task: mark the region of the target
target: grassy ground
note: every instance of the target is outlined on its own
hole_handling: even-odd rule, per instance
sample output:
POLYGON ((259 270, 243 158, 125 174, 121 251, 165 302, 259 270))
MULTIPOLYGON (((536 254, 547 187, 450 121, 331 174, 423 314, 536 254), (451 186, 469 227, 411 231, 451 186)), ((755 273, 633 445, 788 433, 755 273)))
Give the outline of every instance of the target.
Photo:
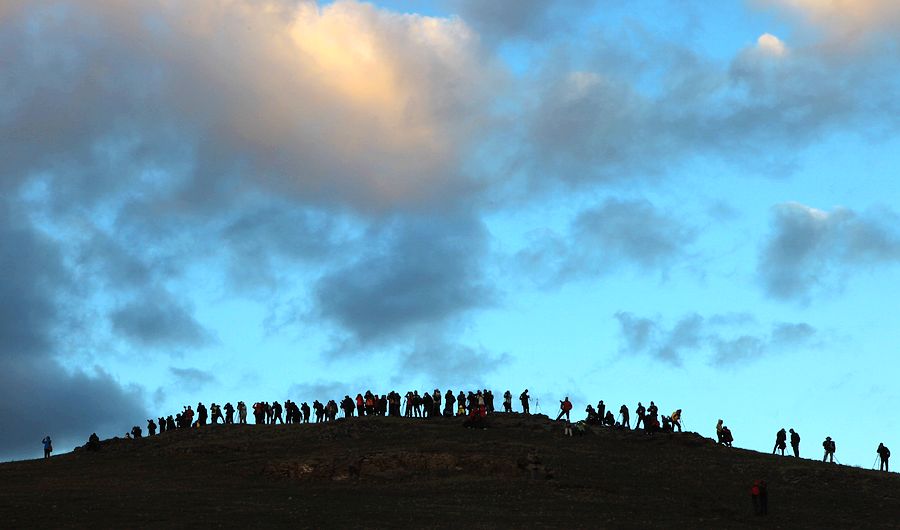
POLYGON ((106 441, 99 452, 78 451, 50 459, 0 464, 0 526, 6 528, 49 527, 133 528, 138 527, 427 527, 727 528, 748 527, 803 528, 896 528, 900 523, 900 476, 725 447, 692 433, 647 436, 640 432, 599 430, 581 437, 562 437, 562 428, 545 417, 513 415, 492 416, 488 430, 465 429, 457 419, 414 420, 366 418, 321 425, 253 426, 216 426, 173 432, 148 439, 106 441), (749 489, 755 478, 769 482, 769 517, 752 516, 749 489))

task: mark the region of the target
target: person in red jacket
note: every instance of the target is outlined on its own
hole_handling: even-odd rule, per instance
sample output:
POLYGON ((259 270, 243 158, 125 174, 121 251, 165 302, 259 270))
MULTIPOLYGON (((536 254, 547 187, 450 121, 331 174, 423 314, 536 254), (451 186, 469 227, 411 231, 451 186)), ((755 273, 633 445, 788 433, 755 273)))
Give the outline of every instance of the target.
POLYGON ((556 420, 560 420, 565 415, 567 421, 570 421, 570 412, 572 408, 572 404, 569 399, 567 395, 564 400, 560 401, 561 405, 560 406, 561 411, 556 420))

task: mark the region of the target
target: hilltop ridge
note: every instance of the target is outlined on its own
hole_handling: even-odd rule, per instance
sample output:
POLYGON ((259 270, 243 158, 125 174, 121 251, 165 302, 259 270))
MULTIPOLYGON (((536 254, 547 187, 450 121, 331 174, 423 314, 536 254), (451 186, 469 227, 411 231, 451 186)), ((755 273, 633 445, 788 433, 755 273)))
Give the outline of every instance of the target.
POLYGON ((148 438, 105 440, 98 452, 81 449, 49 459, 0 464, 0 517, 8 527, 148 527, 152 526, 275 527, 654 527, 729 528, 761 525, 786 528, 896 527, 900 506, 900 476, 722 446, 695 433, 654 434, 594 428, 584 436, 563 437, 561 424, 539 415, 494 414, 487 429, 466 429, 459 418, 420 420, 378 417, 343 420, 321 425, 221 425, 179 430, 148 438), (770 515, 764 519, 751 514, 749 488, 756 478, 768 481, 770 515))

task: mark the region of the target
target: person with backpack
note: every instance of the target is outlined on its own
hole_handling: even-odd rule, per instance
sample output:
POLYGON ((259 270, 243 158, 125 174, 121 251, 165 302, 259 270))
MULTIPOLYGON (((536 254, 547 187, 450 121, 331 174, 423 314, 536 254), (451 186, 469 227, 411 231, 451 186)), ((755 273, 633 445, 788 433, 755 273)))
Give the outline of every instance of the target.
POLYGON ((156 433, 157 426, 155 422, 151 419, 147 419, 147 424, 148 436, 154 436, 156 433))
POLYGON ((729 428, 723 425, 722 429, 723 431, 722 435, 723 439, 723 444, 727 447, 732 447, 733 440, 733 436, 729 428))
POLYGON ((644 428, 646 428, 645 418, 646 410, 644 406, 639 402, 635 412, 637 418, 636 423, 634 428, 637 429, 643 424, 644 428))
POLYGON ((823 462, 825 462, 830 458, 831 463, 834 463, 834 454, 836 450, 836 443, 828 435, 823 443, 824 452, 823 462))
POLYGON ((512 404, 511 406, 512 396, 510 390, 506 390, 503 396, 504 398, 504 412, 508 413, 512 413, 512 404))
POLYGON ((786 432, 782 427, 776 434, 776 440, 772 455, 776 454, 776 451, 780 451, 782 456, 784 456, 784 451, 786 447, 786 440, 787 436, 786 432))
POLYGON ((529 407, 530 396, 528 394, 528 389, 525 389, 523 393, 519 397, 523 409, 523 413, 527 415, 530 414, 529 407))
POLYGON ((624 403, 620 408, 620 413, 622 417, 621 426, 624 428, 630 428, 629 411, 626 405, 624 403))
POLYGON ((570 412, 572 408, 572 404, 569 400, 568 396, 566 396, 565 399, 560 401, 560 407, 561 411, 556 420, 559 420, 565 415, 567 423, 570 421, 570 412))
POLYGON ((677 426, 678 432, 682 432, 681 419, 682 409, 678 409, 672 413, 670 418, 673 428, 673 432, 675 427, 677 426))
POLYGON ((800 438, 799 434, 792 429, 790 429, 791 434, 790 441, 794 455, 795 457, 799 458, 799 450, 800 438))
POLYGON ((890 450, 882 443, 880 443, 878 448, 877 453, 880 459, 880 465, 879 469, 888 472, 889 470, 889 466, 888 464, 890 456, 890 450))
POLYGON ((48 435, 42 439, 43 448, 44 452, 44 458, 46 459, 50 458, 50 456, 53 450, 51 437, 48 435))

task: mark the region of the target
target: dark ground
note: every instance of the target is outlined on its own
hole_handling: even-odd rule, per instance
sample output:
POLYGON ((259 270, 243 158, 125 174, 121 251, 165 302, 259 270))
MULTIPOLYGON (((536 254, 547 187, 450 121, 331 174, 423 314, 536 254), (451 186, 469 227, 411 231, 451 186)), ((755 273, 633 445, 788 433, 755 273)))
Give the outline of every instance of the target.
POLYGON ((316 426, 216 426, 172 432, 148 439, 104 441, 100 452, 78 451, 49 459, 0 464, 0 528, 63 527, 127 528, 144 527, 325 527, 348 528, 412 527, 723 528, 750 527, 797 528, 900 528, 900 475, 725 448, 695 434, 657 434, 603 430, 581 437, 563 438, 562 427, 541 416, 511 415, 492 416, 488 430, 464 429, 458 419, 414 420, 367 418, 316 426), (769 482, 769 517, 752 516, 749 489, 755 478, 769 482))

